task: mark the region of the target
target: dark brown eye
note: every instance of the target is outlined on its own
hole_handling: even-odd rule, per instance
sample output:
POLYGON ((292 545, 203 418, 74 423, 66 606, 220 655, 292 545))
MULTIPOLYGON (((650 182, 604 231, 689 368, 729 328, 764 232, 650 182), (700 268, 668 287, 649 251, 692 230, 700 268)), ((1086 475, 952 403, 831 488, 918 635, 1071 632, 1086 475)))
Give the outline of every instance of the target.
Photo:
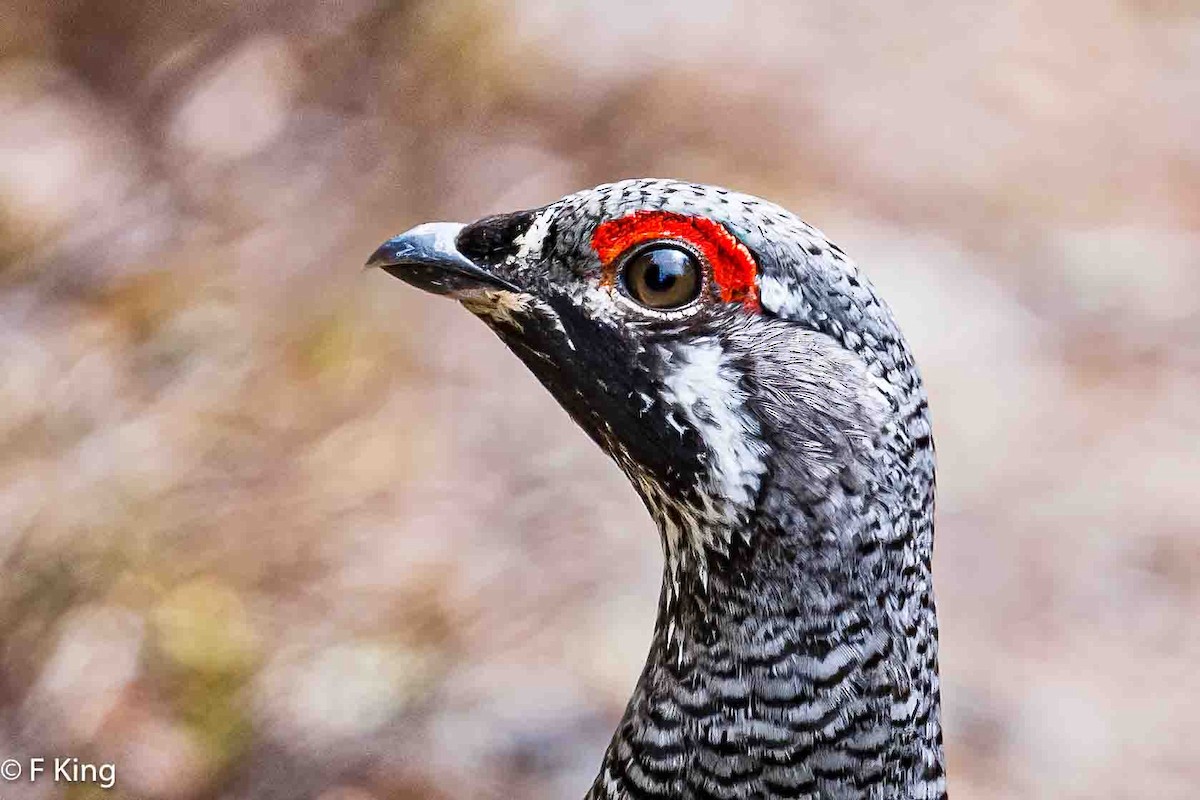
POLYGON ((691 253, 681 248, 668 245, 652 246, 635 254, 625 264, 622 273, 622 281, 626 293, 636 301, 650 308, 664 310, 678 309, 690 303, 699 295, 702 283, 699 263, 691 253))

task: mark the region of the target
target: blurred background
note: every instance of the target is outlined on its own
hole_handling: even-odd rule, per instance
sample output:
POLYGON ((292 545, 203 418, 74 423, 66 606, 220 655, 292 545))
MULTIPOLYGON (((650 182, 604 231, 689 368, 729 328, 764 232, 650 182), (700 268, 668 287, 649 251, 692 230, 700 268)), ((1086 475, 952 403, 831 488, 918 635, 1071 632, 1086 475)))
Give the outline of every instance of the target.
MULTIPOLYGON (((658 537, 631 488, 499 342, 465 312, 359 267, 379 241, 416 223, 539 206, 569 191, 630 176, 659 176, 722 184, 779 201, 825 231, 863 265, 895 308, 928 379, 940 457, 937 581, 951 796, 973 798, 1194 798, 1200 781, 1195 725, 1200 706, 1200 78, 1200 9, 1193 0, 1008 0, 998 3, 448 2, 135 0, 0 0, 0 756, 70 755, 117 764, 116 799, 572 798, 584 794, 645 657, 659 582, 658 537)), ((44 781, 0 786, 4 799, 93 797, 44 781)))

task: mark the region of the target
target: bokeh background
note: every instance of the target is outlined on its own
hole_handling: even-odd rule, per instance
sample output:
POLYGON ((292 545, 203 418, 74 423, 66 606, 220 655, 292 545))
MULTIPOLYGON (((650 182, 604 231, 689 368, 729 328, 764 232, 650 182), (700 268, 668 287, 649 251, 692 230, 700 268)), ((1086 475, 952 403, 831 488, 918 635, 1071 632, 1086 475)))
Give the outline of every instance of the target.
MULTIPOLYGON (((1200 401, 1200 7, 1192 0, 1009 0, 993 3, 449 2, 134 0, 0 0, 0 757, 71 755, 117 764, 116 799, 570 798, 582 796, 644 659, 660 577, 658 538, 632 489, 495 339, 459 308, 359 268, 377 242, 416 223, 537 206, 592 184, 646 174, 722 184, 777 200, 827 232, 862 264, 893 304, 927 375, 941 460, 937 564, 950 794, 954 798, 1194 798, 1200 786, 1200 401)), ((0 785, 4 800, 96 795, 43 781, 0 785)))

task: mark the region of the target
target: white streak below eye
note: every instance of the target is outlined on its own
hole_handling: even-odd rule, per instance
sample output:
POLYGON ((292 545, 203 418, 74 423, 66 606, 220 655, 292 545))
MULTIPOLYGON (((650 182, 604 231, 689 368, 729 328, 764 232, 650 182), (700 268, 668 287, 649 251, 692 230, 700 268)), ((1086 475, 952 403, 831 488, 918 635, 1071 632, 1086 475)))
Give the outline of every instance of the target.
POLYGON ((718 508, 724 506, 734 514, 752 507, 763 474, 766 470, 757 424, 746 408, 746 394, 738 383, 736 371, 726 363, 720 344, 693 344, 676 350, 678 357, 670 366, 664 377, 667 399, 673 403, 702 438, 709 455, 711 487, 701 487, 718 508))

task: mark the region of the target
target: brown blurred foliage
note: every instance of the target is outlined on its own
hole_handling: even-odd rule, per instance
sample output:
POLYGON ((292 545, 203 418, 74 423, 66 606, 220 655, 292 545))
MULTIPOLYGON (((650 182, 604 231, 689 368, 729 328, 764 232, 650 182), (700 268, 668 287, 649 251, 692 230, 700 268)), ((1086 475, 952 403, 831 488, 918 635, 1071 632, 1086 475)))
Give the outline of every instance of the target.
MULTIPOLYGON (((358 268, 377 242, 415 223, 534 206, 593 183, 646 174, 723 184, 778 200, 826 231, 860 261, 896 307, 930 383, 941 465, 937 564, 951 794, 965 798, 1191 798, 1200 782, 1192 733, 1200 708, 1200 505, 1200 8, 1186 0, 1122 0, 937 4, 664 2, 288 2, 0 0, 0 757, 71 755, 117 763, 115 798, 562 798, 582 795, 643 659, 658 583, 659 543, 631 490, 505 350, 464 312, 358 268)), ((4 799, 91 796, 45 782, 2 785, 4 799)))

